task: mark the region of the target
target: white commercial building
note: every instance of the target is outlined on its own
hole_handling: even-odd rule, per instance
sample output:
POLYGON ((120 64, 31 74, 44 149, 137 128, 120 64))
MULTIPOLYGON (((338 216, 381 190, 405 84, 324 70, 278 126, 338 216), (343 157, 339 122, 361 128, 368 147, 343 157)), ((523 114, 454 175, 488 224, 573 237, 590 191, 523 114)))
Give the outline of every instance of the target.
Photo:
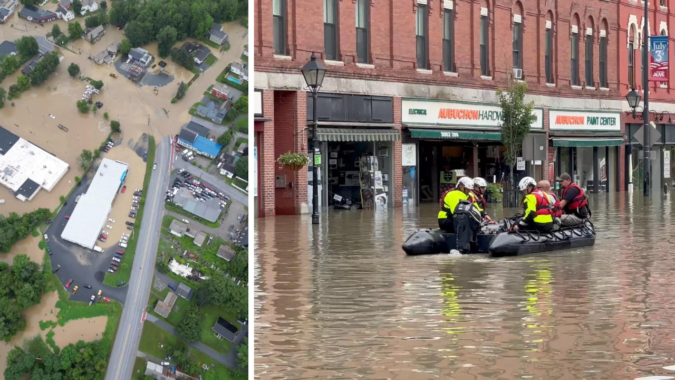
POLYGON ((52 154, 35 145, 0 127, 0 183, 11 190, 17 198, 23 201, 30 200, 36 195, 41 187, 50 192, 69 169, 69 165, 52 154))
POLYGON ((97 239, 106 223, 109 214, 112 208, 112 204, 128 172, 128 164, 104 158, 101 163, 86 193, 81 196, 68 222, 61 235, 63 239, 93 250, 97 239))

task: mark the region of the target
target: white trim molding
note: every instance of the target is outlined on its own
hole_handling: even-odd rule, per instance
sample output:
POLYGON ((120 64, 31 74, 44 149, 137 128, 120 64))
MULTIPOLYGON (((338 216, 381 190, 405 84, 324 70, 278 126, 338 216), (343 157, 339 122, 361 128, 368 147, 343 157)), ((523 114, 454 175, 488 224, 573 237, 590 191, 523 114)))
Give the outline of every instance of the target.
POLYGON ((601 29, 603 30, 600 30, 600 37, 603 38, 601 37, 606 37, 607 33, 605 29, 601 29))
POLYGON ((637 16, 631 14, 628 19, 627 30, 627 48, 629 48, 631 44, 631 27, 634 26, 635 28, 635 34, 633 37, 633 48, 634 50, 638 49, 640 45, 637 41, 639 40, 638 35, 639 31, 638 30, 637 20, 637 16))
POLYGON ((574 33, 578 33, 578 27, 577 25, 573 25, 571 26, 572 30, 573 35, 574 33))
POLYGON ((488 16, 488 9, 486 8, 481 7, 481 16, 488 16))
POLYGON ((369 69, 374 69, 375 67, 375 65, 374 64, 356 63, 356 66, 360 68, 369 69))
POLYGON ((453 72, 445 71, 442 73, 446 76, 454 77, 458 77, 458 73, 457 72, 453 72))
POLYGON ((328 60, 324 60, 324 62, 326 65, 337 66, 344 66, 344 62, 342 61, 328 60))
POLYGON ((418 67, 417 71, 418 73, 428 75, 432 74, 432 70, 426 69, 419 69, 418 67))
POLYGON ((514 14, 513 17, 513 22, 516 23, 522 23, 522 15, 518 14, 514 14))
POLYGON ((552 21, 548 20, 547 19, 545 26, 546 29, 552 29, 552 21))
POLYGON ((659 30, 661 31, 665 30, 666 31, 666 35, 669 35, 668 27, 668 23, 665 21, 661 21, 660 24, 659 30))
POLYGON ((286 61, 290 61, 292 60, 292 56, 282 55, 276 55, 275 53, 274 58, 276 60, 286 61))
POLYGON ((448 9, 453 10, 454 8, 454 4, 453 0, 444 0, 443 3, 443 5, 444 9, 448 9))

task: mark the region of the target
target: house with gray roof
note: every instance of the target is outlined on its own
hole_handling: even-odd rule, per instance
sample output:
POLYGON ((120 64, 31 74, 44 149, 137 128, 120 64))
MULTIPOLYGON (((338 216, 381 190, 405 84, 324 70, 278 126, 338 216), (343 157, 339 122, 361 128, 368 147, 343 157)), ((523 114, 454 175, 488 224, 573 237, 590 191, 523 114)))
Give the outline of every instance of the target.
POLYGON ((87 28, 84 33, 82 37, 84 39, 93 44, 101 39, 105 33, 105 28, 101 25, 98 26, 94 28, 87 28))
POLYGON ((3 41, 0 45, 0 56, 2 56, 17 55, 18 53, 15 43, 10 41, 3 41))
POLYGON ((192 121, 187 124, 185 128, 194 132, 198 135, 204 137, 204 138, 208 138, 209 130, 208 128, 202 125, 192 121))
POLYGON ((176 290, 176 294, 181 297, 189 301, 190 301, 194 293, 194 290, 190 287, 183 283, 180 283, 177 288, 176 290))
POLYGON ((129 51, 128 56, 129 56, 129 60, 128 62, 132 60, 135 61, 139 62, 145 66, 147 66, 151 61, 153 57, 150 54, 147 50, 140 48, 134 48, 129 51))
POLYGON ((228 42, 229 38, 227 34, 228 33, 223 32, 223 28, 221 24, 214 23, 211 28, 210 33, 209 39, 213 42, 219 45, 221 45, 227 42, 228 42))
POLYGON ((217 257, 219 257, 229 262, 233 260, 236 255, 236 253, 229 245, 225 244, 224 244, 219 247, 219 249, 217 253, 217 257))
POLYGON ((19 17, 35 23, 42 24, 48 22, 57 20, 57 15, 53 12, 43 9, 32 6, 24 6, 19 13, 19 17))
POLYGON ((2 7, 4 8, 0 8, 0 24, 4 24, 14 13, 13 8, 11 9, 6 8, 2 7))
POLYGON ((227 115, 228 109, 226 106, 229 101, 225 101, 219 105, 214 101, 210 101, 207 106, 199 105, 196 110, 198 115, 204 118, 209 119, 218 124, 221 124, 223 121, 225 116, 227 115))
POLYGON ((233 342, 237 336, 238 330, 236 327, 226 320, 220 317, 219 317, 216 323, 212 329, 216 334, 219 339, 225 339, 228 341, 233 342))

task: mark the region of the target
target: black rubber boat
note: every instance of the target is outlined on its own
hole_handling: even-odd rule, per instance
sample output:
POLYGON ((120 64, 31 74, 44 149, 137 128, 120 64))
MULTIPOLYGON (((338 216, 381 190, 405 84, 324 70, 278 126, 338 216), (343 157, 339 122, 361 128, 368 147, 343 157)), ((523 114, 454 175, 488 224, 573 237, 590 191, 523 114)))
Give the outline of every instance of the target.
MULTIPOLYGON (((511 224, 510 220, 506 220, 498 225, 488 225, 483 227, 481 232, 477 237, 477 242, 473 244, 469 253, 490 253, 493 257, 513 256, 546 252, 590 246, 594 245, 595 239, 594 227, 590 222, 574 228, 566 228, 547 234, 525 231, 507 232, 511 224)), ((402 248, 409 255, 416 255, 450 253, 451 249, 456 249, 456 236, 438 229, 422 229, 411 235, 405 242, 402 248)))

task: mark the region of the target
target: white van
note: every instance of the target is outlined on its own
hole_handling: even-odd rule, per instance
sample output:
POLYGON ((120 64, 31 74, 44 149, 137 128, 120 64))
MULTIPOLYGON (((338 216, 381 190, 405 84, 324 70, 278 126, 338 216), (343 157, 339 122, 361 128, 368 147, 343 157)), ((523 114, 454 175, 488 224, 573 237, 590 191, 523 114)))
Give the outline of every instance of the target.
POLYGON ((119 246, 123 248, 126 248, 127 246, 127 244, 125 243, 120 243, 119 246))
POLYGON ((102 248, 98 246, 94 246, 94 248, 93 249, 98 252, 103 252, 103 249, 102 248))

